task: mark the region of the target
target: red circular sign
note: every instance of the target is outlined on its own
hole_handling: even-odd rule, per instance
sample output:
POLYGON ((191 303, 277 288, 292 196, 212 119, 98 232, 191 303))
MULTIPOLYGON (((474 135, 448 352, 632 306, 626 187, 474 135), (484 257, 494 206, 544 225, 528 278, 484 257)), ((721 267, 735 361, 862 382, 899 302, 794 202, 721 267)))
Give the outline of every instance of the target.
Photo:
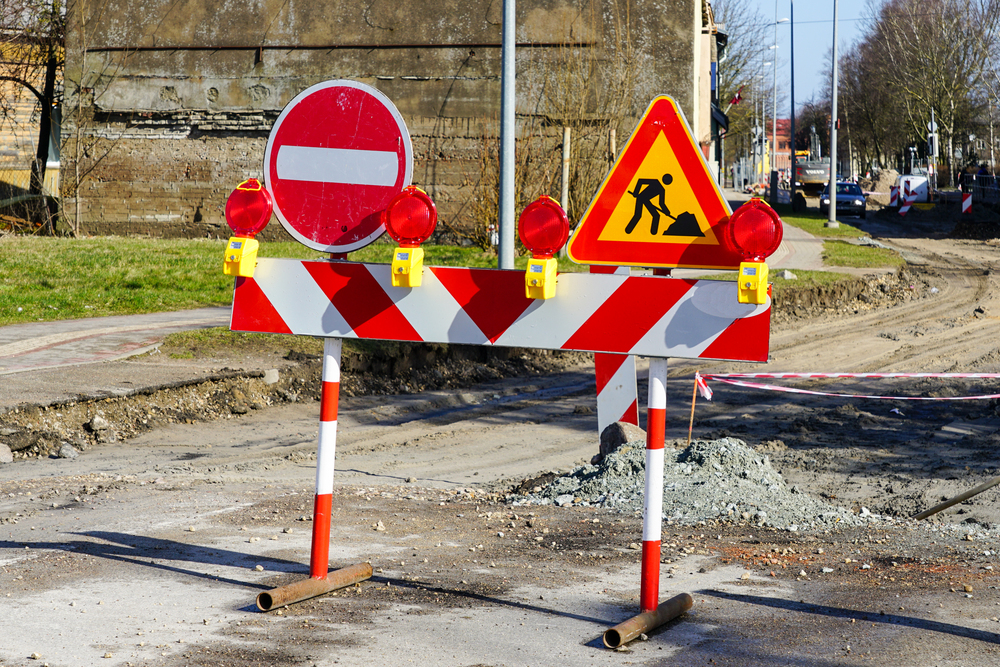
POLYGON ((343 253, 359 249, 377 239, 385 230, 380 216, 392 199, 412 180, 412 148, 408 131, 397 109, 385 95, 370 86, 353 81, 337 80, 317 84, 301 92, 285 107, 273 126, 266 145, 264 165, 265 183, 273 198, 275 216, 294 238, 308 247, 324 252, 343 253))

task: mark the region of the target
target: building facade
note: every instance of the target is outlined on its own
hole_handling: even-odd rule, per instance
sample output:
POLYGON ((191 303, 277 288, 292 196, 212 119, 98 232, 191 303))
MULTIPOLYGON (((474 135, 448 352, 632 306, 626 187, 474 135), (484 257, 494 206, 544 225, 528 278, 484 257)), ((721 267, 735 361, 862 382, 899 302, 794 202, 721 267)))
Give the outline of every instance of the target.
MULTIPOLYGON (((265 140, 281 109, 297 94, 318 81, 349 78, 377 87, 395 103, 407 124, 414 144, 414 182, 433 196, 445 227, 460 226, 476 216, 495 181, 493 159, 500 105, 501 2, 497 0, 443 0, 435 3, 325 0, 303 3, 269 0, 235 3, 212 0, 150 0, 140 5, 128 0, 78 1, 71 6, 67 41, 61 160, 64 221, 80 234, 146 234, 156 236, 227 237, 223 212, 226 199, 237 182, 262 175, 265 140)), ((703 113, 711 57, 701 45, 708 0, 662 0, 638 3, 627 0, 523 0, 517 3, 517 96, 519 169, 540 171, 518 180, 559 198, 558 162, 564 127, 573 127, 580 142, 579 164, 605 161, 612 130, 627 138, 636 116, 657 93, 676 97, 700 141, 711 140, 711 115, 703 113)))

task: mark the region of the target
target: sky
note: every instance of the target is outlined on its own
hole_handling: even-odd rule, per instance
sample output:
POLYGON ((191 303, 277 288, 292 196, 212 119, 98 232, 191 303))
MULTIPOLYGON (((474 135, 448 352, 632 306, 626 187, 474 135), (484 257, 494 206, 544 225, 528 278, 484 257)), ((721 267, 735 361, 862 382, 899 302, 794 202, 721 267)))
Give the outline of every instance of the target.
MULTIPOLYGON (((819 100, 824 89, 829 86, 829 73, 821 74, 821 69, 833 42, 834 0, 798 0, 794 5, 794 30, 795 102, 797 107, 814 97, 819 100)), ((845 50, 859 38, 864 24, 861 20, 865 13, 866 0, 838 0, 838 55, 842 55, 845 50)), ((779 53, 777 77, 778 88, 787 95, 790 82, 790 42, 791 22, 785 22, 777 25, 777 41, 779 53)), ((762 17, 769 22, 792 17, 791 7, 794 0, 750 0, 758 9, 762 17)), ((779 117, 785 117, 789 113, 779 111, 779 117)), ((774 35, 773 27, 769 34, 774 35)))

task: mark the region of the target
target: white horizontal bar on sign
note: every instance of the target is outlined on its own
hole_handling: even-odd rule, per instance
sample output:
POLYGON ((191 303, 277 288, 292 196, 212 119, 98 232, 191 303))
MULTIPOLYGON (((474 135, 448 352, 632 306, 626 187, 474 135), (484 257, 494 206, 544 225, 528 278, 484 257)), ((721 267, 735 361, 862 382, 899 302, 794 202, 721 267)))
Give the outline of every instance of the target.
POLYGON ((375 151, 282 145, 279 149, 276 161, 277 178, 284 180, 380 186, 393 186, 396 182, 398 174, 399 160, 396 152, 384 151, 375 151))

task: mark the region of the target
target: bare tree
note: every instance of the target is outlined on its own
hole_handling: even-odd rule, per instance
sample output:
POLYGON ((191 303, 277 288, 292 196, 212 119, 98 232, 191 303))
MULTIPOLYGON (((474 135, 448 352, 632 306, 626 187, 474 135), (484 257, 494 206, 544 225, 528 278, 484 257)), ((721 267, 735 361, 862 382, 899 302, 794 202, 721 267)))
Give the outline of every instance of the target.
POLYGON ((768 41, 766 29, 771 24, 761 16, 755 3, 745 0, 713 0, 712 5, 717 25, 728 38, 724 57, 720 58, 718 65, 719 99, 724 108, 734 99, 740 99, 738 103, 732 105, 727 113, 729 118, 726 147, 727 152, 738 150, 740 145, 749 146, 754 117, 753 100, 765 90, 762 66, 768 41))
MULTIPOLYGON (((880 113, 872 113, 872 132, 878 132, 878 125, 882 126, 882 139, 878 151, 884 156, 902 149, 884 130, 888 127, 901 130, 909 141, 926 139, 932 109, 939 127, 945 162, 950 167, 956 140, 975 119, 980 110, 977 101, 982 99, 980 91, 986 81, 992 53, 997 49, 1000 21, 1000 0, 888 0, 881 3, 871 0, 869 7, 873 20, 870 28, 849 58, 857 61, 858 74, 868 78, 871 84, 861 88, 841 90, 841 94, 870 95, 873 99, 867 106, 880 105, 880 113), (884 94, 879 94, 875 87, 880 87, 884 94)), ((850 103, 856 117, 866 103, 853 98, 850 103)))
MULTIPOLYGON (((58 102, 56 83, 64 63, 65 25, 65 7, 61 0, 0 0, 0 48, 3 54, 0 64, 0 80, 14 83, 14 96, 0 98, 0 112, 6 117, 11 114, 13 105, 26 93, 34 96, 40 109, 36 155, 31 165, 30 194, 42 195, 53 125, 53 110, 58 102)), ((45 221, 51 225, 51 212, 45 221)))

